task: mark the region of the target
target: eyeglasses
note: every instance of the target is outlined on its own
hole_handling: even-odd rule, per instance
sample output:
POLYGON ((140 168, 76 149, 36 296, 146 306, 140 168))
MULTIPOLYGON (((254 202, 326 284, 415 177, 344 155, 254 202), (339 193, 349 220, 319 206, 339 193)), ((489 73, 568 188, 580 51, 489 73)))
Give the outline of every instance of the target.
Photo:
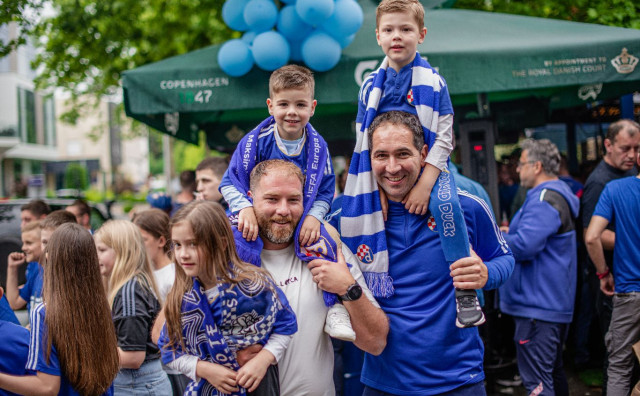
POLYGON ((518 167, 523 167, 527 164, 532 164, 538 161, 534 161, 530 160, 528 161, 524 161, 526 162, 519 161, 518 163, 518 167))

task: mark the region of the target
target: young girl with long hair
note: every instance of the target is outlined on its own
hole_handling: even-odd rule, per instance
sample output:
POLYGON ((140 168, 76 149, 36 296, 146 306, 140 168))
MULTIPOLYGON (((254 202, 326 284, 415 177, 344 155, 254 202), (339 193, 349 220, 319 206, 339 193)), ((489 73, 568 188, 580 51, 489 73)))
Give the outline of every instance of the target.
POLYGON ((32 326, 26 370, 36 375, 24 376, 12 376, 0 373, 0 388, 20 394, 99 395, 112 393, 111 384, 118 371, 118 357, 116 337, 109 307, 101 282, 95 245, 93 239, 87 230, 76 224, 64 224, 53 233, 44 253, 43 301, 30 312, 32 326))
POLYGON ((279 395, 279 384, 276 364, 297 329, 295 316, 286 299, 265 270, 240 260, 236 252, 234 237, 228 220, 221 205, 206 201, 198 201, 187 204, 177 212, 171 222, 171 234, 177 266, 175 283, 168 296, 165 306, 166 322, 158 344, 162 347, 163 361, 193 379, 186 391, 197 395, 221 394, 243 395, 247 392, 262 395, 279 395), (258 343, 264 346, 257 355, 240 368, 236 359, 236 352, 258 343))
POLYGON ((152 265, 154 275, 158 289, 161 302, 165 301, 169 291, 173 284, 175 277, 175 266, 169 255, 170 251, 170 228, 169 226, 170 218, 163 210, 153 208, 136 213, 131 221, 139 228, 142 235, 147 253, 152 265))
POLYGON ((150 334, 153 322, 161 308, 157 295, 157 289, 142 237, 137 227, 131 222, 124 220, 109 220, 95 234, 95 238, 101 272, 106 282, 108 300, 111 307, 113 322, 116 330, 120 370, 114 382, 115 395, 129 395, 139 393, 161 395, 171 395, 171 387, 166 374, 161 368, 159 348, 152 342, 150 334))

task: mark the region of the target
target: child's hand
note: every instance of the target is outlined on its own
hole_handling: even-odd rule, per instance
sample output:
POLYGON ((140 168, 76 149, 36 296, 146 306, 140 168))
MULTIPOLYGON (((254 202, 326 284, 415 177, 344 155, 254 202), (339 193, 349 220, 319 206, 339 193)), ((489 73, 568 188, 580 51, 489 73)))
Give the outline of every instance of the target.
POLYGON ((237 384, 247 389, 248 392, 252 392, 259 386, 270 364, 275 363, 275 357, 267 350, 264 349, 243 366, 240 369, 237 373, 237 384))
POLYGON ((239 391, 236 378, 237 373, 234 371, 221 365, 205 361, 199 360, 196 367, 196 376, 203 378, 222 393, 228 394, 239 391))
POLYGON ((386 194, 383 189, 379 186, 378 187, 381 204, 381 209, 383 214, 383 218, 385 222, 387 220, 388 206, 388 200, 386 194))
POLYGON ((24 253, 20 252, 12 252, 8 257, 8 267, 18 267, 23 264, 24 264, 26 260, 26 256, 24 253))
POLYGON ((299 240, 301 245, 304 246, 317 241, 320 235, 320 222, 313 216, 307 215, 304 220, 300 232, 300 236, 299 240))
POLYGON ((253 207, 246 207, 239 212, 238 225, 238 230, 242 232, 243 238, 249 241, 255 241, 258 235, 258 226, 257 219, 253 207))
POLYGON ((420 215, 426 214, 432 190, 435 183, 440 174, 440 169, 430 164, 426 164, 425 168, 417 182, 406 196, 403 198, 402 202, 410 213, 420 215))

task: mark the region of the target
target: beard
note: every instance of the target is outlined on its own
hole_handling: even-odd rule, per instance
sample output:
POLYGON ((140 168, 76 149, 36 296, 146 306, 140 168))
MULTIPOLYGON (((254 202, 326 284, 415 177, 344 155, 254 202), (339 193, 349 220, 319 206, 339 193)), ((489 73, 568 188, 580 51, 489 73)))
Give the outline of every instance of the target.
POLYGON ((257 219, 259 228, 259 233, 262 238, 265 239, 274 244, 282 244, 292 242, 297 224, 297 221, 294 222, 292 216, 276 216, 270 217, 262 215, 257 215, 257 219), (288 220, 289 224, 288 227, 284 228, 278 227, 278 229, 274 229, 274 223, 279 222, 287 222, 288 220))

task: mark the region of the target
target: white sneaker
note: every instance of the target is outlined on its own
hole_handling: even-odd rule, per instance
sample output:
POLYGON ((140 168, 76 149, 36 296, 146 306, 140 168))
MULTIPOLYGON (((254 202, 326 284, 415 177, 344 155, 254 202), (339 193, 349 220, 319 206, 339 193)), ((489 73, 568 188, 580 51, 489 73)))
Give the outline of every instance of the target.
POLYGON ((348 311, 342 304, 336 303, 328 311, 324 327, 324 331, 332 337, 340 340, 353 342, 356 338, 356 335, 352 328, 348 311))

